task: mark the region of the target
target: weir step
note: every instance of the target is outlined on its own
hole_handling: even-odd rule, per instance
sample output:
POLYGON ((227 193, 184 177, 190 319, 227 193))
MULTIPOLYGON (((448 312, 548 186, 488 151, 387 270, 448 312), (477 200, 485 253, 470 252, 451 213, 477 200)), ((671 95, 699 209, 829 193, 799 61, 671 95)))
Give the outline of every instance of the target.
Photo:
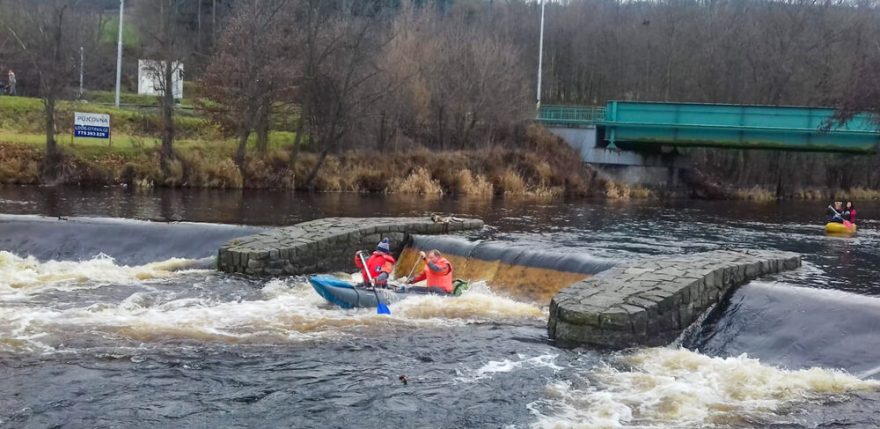
POLYGON ((559 292, 551 301, 548 328, 549 335, 559 346, 568 347, 584 345, 604 349, 621 349, 639 346, 658 346, 668 344, 700 317, 703 312, 721 300, 728 291, 758 277, 798 268, 801 264, 800 256, 796 253, 755 250, 720 250, 696 254, 653 259, 610 269, 592 278, 574 284, 559 292))
POLYGON ((400 251, 414 234, 430 235, 482 229, 483 220, 438 216, 426 217, 324 218, 302 223, 293 226, 274 229, 231 241, 218 250, 217 266, 220 271, 260 276, 297 275, 351 268, 353 261, 353 255, 356 250, 372 250, 381 239, 388 236, 393 252, 400 251))

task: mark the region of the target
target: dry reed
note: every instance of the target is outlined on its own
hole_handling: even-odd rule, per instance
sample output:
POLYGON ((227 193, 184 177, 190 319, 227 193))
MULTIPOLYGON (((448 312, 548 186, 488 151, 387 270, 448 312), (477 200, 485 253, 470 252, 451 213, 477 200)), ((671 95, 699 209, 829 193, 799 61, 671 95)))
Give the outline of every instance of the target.
POLYGON ((764 202, 775 201, 777 198, 776 193, 764 188, 757 186, 745 189, 741 189, 734 191, 734 198, 736 199, 759 202, 764 202))
POLYGON ((443 195, 443 189, 438 180, 434 179, 426 169, 422 168, 418 168, 410 174, 402 179, 398 178, 391 181, 386 189, 386 193, 401 193, 425 195, 443 195))

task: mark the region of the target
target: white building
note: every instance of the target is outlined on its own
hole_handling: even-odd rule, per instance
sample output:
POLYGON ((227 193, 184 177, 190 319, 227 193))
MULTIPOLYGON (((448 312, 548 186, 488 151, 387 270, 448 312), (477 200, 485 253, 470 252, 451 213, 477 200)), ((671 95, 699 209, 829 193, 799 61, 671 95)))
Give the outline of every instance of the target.
MULTIPOLYGON (((138 60, 138 95, 153 95, 158 96, 162 94, 161 76, 163 72, 164 62, 152 60, 138 60)), ((172 91, 175 99, 183 99, 183 64, 179 62, 173 62, 172 85, 172 91)))

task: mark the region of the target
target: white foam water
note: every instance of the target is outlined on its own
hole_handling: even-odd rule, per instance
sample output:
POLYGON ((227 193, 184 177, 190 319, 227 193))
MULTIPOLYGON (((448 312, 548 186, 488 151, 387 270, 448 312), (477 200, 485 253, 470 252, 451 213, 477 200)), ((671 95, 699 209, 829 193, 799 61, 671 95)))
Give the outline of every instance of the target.
POLYGON ((391 306, 392 314, 398 313, 403 317, 413 319, 427 319, 460 320, 476 322, 487 320, 534 319, 546 319, 547 312, 536 305, 517 301, 511 298, 499 295, 493 292, 486 283, 481 281, 473 283, 467 291, 458 297, 450 297, 438 295, 420 295, 407 298, 391 306))
POLYGON ((547 354, 531 357, 518 354, 516 360, 505 359, 498 361, 490 361, 478 368, 459 370, 459 375, 455 380, 464 383, 470 383, 496 376, 497 374, 508 373, 521 370, 533 370, 541 368, 546 368, 556 372, 564 369, 564 367, 557 365, 556 360, 559 354, 547 354))
POLYGON ((61 289, 70 290, 99 287, 109 283, 118 284, 134 284, 152 280, 164 279, 178 275, 197 264, 198 260, 174 258, 163 261, 137 266, 118 265, 112 257, 102 254, 86 261, 48 261, 42 262, 33 257, 21 257, 6 251, 0 251, 0 297, 10 299, 51 289, 61 289))
POLYGON ((788 405, 816 401, 860 391, 875 391, 880 389, 880 382, 861 379, 840 371, 818 368, 787 370, 766 365, 745 355, 726 358, 708 356, 684 349, 650 348, 619 357, 614 366, 601 366, 574 378, 549 384, 546 388, 547 398, 527 405, 535 419, 531 428, 702 427, 747 425, 754 421, 784 422, 785 417, 777 413, 788 405))
POLYGON ((99 337, 89 342, 122 341, 126 344, 189 341, 216 343, 278 344, 316 339, 342 338, 365 326, 378 333, 376 328, 397 327, 436 328, 499 320, 539 319, 545 317, 540 308, 493 295, 488 289, 479 285, 461 297, 414 296, 391 305, 392 316, 378 315, 375 309, 344 310, 329 304, 301 279, 289 278, 268 281, 256 296, 252 293, 245 299, 235 293, 235 288, 222 293, 201 292, 197 290, 206 273, 194 270, 174 271, 186 261, 169 261, 136 267, 117 266, 110 258, 102 257, 80 263, 55 262, 41 263, 33 259, 6 255, 11 270, 25 271, 15 281, 0 286, 6 297, 19 292, 20 304, 0 305, 0 349, 55 352, 66 343, 81 341, 84 333, 99 337), (114 297, 122 294, 125 298, 83 303, 79 306, 54 306, 52 302, 32 303, 27 298, 40 291, 71 290, 101 286, 112 288, 114 297), (143 287, 153 281, 172 278, 174 282, 143 287))

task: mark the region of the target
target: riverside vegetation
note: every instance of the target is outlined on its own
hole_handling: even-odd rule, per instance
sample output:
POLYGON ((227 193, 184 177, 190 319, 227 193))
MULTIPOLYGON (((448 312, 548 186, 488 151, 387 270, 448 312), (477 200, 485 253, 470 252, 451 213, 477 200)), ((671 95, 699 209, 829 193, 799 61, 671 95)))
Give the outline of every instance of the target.
MULTIPOLYGON (((782 193, 788 199, 825 200, 832 197, 856 200, 880 200, 880 191, 862 186, 832 187, 819 185, 822 178, 808 182, 788 180, 777 182, 741 172, 736 166, 744 162, 795 161, 836 165, 841 176, 853 173, 845 167, 848 156, 780 153, 750 161, 746 152, 722 164, 707 151, 691 150, 697 167, 686 175, 688 193, 659 192, 615 182, 598 171, 581 163, 577 154, 562 141, 538 125, 522 126, 509 136, 510 144, 467 150, 433 151, 418 145, 406 151, 396 151, 385 154, 352 150, 327 157, 312 184, 306 185, 303 180, 318 162, 319 153, 294 150, 295 131, 271 130, 266 147, 260 150, 254 138, 250 139, 244 168, 240 169, 234 160, 237 142, 224 136, 223 131, 196 111, 185 109, 174 117, 180 138, 175 147, 176 157, 167 176, 162 174, 159 164, 159 141, 155 136, 161 124, 149 107, 116 109, 105 104, 60 103, 57 112, 58 124, 71 124, 74 109, 112 114, 114 140, 77 139, 71 144, 69 127, 59 126, 62 160, 58 175, 49 182, 41 173, 45 155, 41 125, 42 105, 38 99, 0 96, 0 184, 36 185, 43 184, 63 184, 89 186, 117 185, 144 188, 160 187, 293 190, 302 191, 419 194, 429 196, 454 195, 482 198, 505 197, 529 198, 592 197, 615 199, 640 199, 666 196, 773 201, 782 193)), ((133 102, 150 103, 150 99, 128 95, 133 102)), ((94 94, 97 101, 107 100, 107 94, 94 94)))
MULTIPOLYGON (((109 89, 115 80, 117 2, 66 0, 0 0, 0 65, 17 71, 19 94, 40 98, 3 100, 0 110, 0 142, 26 145, 3 148, 3 183, 65 183, 152 186, 298 189, 316 191, 399 192, 489 195, 644 197, 652 193, 613 183, 596 171, 578 165, 574 153, 544 131, 527 124, 533 110, 540 4, 528 1, 434 0, 425 1, 271 0, 209 1, 143 0, 129 8, 124 42, 123 89, 134 90, 139 57, 157 60, 150 71, 161 97, 123 96, 123 103, 138 107, 116 110, 100 106, 112 99, 108 92, 86 91, 90 111, 114 113, 114 147, 84 140, 71 149, 64 141, 79 71, 79 56, 67 53, 84 51, 87 86, 109 89), (170 89, 177 64, 186 64, 185 100, 175 100, 170 89)), ((548 2, 542 102, 599 106, 613 99, 839 107, 838 120, 861 111, 877 113, 880 52, 861 41, 877 39, 880 17, 876 3, 757 0, 624 2, 609 0, 548 2)), ((689 191, 654 189, 663 195, 770 200, 781 198, 821 198, 846 193, 866 198, 880 198, 880 172, 877 157, 704 149, 688 149, 693 168, 684 179, 689 191)))
MULTIPOLYGON (((59 124, 71 124, 73 111, 78 108, 112 115, 114 141, 60 138, 62 155, 61 171, 50 183, 40 174, 44 156, 40 126, 41 104, 39 100, 20 97, 0 97, 0 184, 30 184, 119 185, 142 187, 162 186, 192 188, 261 188, 331 192, 407 193, 438 196, 448 194, 482 197, 506 196, 548 198, 563 196, 608 196, 612 198, 642 198, 652 195, 647 190, 618 184, 580 163, 578 156, 568 146, 539 126, 520 127, 509 137, 512 143, 471 150, 430 151, 423 147, 383 154, 354 150, 328 156, 311 186, 305 186, 302 180, 318 161, 318 153, 294 151, 295 132, 271 131, 266 150, 257 150, 254 138, 243 169, 239 169, 234 160, 237 142, 226 138, 216 126, 196 113, 176 116, 177 129, 182 138, 175 147, 176 159, 171 163, 170 175, 164 176, 159 168, 158 140, 154 137, 158 124, 149 110, 119 109, 98 105, 60 104, 57 112, 59 124)), ((60 126, 58 134, 69 137, 70 130, 60 126)))

